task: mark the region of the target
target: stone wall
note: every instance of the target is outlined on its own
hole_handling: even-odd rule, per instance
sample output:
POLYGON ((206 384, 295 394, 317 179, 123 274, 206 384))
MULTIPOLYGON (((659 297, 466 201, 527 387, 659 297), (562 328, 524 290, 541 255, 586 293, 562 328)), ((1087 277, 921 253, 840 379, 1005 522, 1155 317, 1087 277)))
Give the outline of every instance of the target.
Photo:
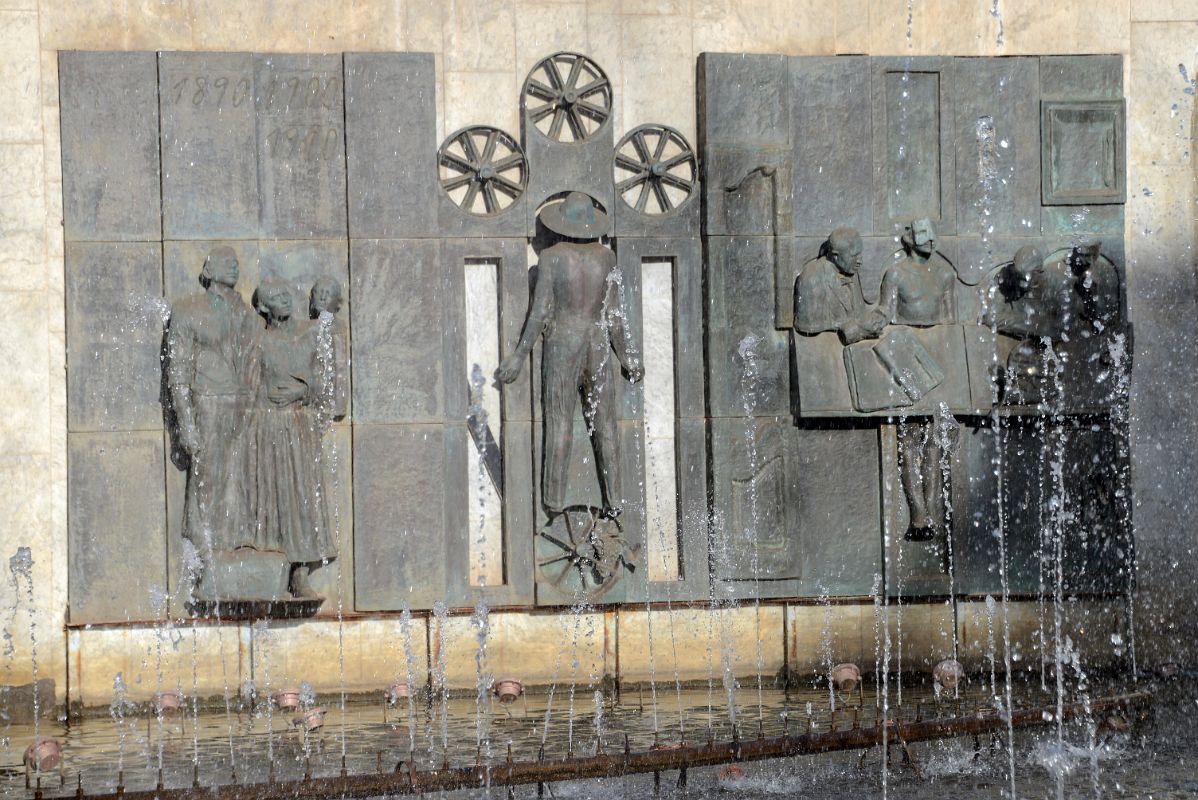
MULTIPOLYGON (((192 652, 219 669, 204 669, 198 690, 209 695, 252 674, 256 659, 269 658, 272 674, 327 687, 374 688, 388 682, 402 660, 404 634, 398 616, 250 626, 64 628, 67 593, 67 498, 64 257, 57 62, 58 50, 194 50, 271 52, 432 51, 437 68, 437 138, 470 122, 517 130, 519 85, 535 61, 555 50, 575 49, 595 57, 614 81, 616 137, 640 123, 669 120, 695 141, 695 63, 700 52, 771 52, 795 55, 990 55, 1122 53, 1128 106, 1128 299, 1136 334, 1131 423, 1141 588, 1135 618, 1141 664, 1194 656, 1198 570, 1193 563, 1198 416, 1191 411, 1197 364, 1191 338, 1196 309, 1193 135, 1198 49, 1198 5, 1182 0, 1103 0, 1047 4, 1025 0, 963 3, 952 0, 600 0, 561 3, 488 0, 274 0, 252 3, 217 0, 0 0, 0 264, 0 359, 9 374, 0 391, 4 420, 0 440, 0 556, 27 545, 33 554, 32 590, 8 572, 0 583, 0 612, 14 635, 15 656, 0 663, 3 684, 53 676, 61 699, 106 704, 118 671, 136 696, 154 692, 159 675, 190 690, 192 652)), ((871 661, 875 621, 869 605, 820 607, 772 605, 709 617, 686 610, 605 612, 577 618, 515 612, 492 616, 492 672, 520 668, 526 681, 617 673, 634 680, 647 674, 651 625, 658 672, 671 669, 661 644, 668 636, 687 677, 707 676, 703 641, 735 643, 737 673, 816 666, 822 629, 830 630, 839 657, 871 661), (562 649, 561 641, 576 641, 578 658, 562 649)), ((410 637, 417 659, 447 657, 455 684, 472 686, 473 634, 468 617, 414 621, 410 637)), ((910 606, 903 624, 917 659, 935 656, 953 627, 944 606, 910 606)), ((984 653, 980 609, 963 607, 957 622, 970 653, 984 653)), ((1096 647, 1118 622, 1103 610, 1080 619, 1096 647)), ((139 547, 143 531, 129 531, 129 547, 139 547)))

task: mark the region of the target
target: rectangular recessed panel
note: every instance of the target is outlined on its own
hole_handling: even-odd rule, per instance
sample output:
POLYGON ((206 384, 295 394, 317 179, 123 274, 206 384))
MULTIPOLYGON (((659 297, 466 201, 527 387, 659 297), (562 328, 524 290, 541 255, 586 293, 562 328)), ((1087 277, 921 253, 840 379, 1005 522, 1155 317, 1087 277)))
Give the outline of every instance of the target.
POLYGON ((937 219, 941 216, 940 73, 887 71, 884 75, 885 107, 887 129, 885 137, 885 186, 887 193, 886 207, 890 220, 906 220, 922 217, 937 219))
POLYGON ((1042 139, 1041 163, 1043 198, 1045 204, 1087 204, 1122 203, 1125 198, 1125 141, 1124 106, 1122 101, 1061 102, 1044 101, 1042 109, 1041 135, 1042 139))
POLYGON ((678 580, 679 561, 675 426, 674 259, 643 259, 641 265, 641 307, 645 370, 644 383, 645 488, 648 574, 651 581, 678 580))
POLYGON ((872 142, 872 103, 868 57, 807 58, 791 58, 792 136, 794 151, 793 191, 794 231, 798 235, 825 236, 835 227, 850 226, 867 233, 871 226, 872 160, 863 148, 847 146, 847 136, 857 142, 872 142))
POLYGON ((350 253, 354 304, 351 310, 353 405, 358 422, 441 422, 445 412, 444 337, 447 333, 445 321, 445 275, 441 269, 438 240, 352 240, 350 253))
POLYGON ((352 53, 345 56, 346 93, 345 98, 349 227, 354 237, 422 237, 438 235, 438 210, 441 192, 436 173, 436 109, 434 56, 430 53, 352 53))
POLYGON ((166 613, 167 571, 167 543, 163 437, 161 432, 71 433, 68 448, 69 592, 71 623, 158 619, 166 613))
POLYGON ((163 236, 168 239, 218 239, 257 238, 259 231, 259 201, 253 55, 246 53, 182 53, 166 52, 159 54, 159 94, 162 122, 163 204, 163 236))
POLYGON ((502 458, 499 445, 503 440, 500 390, 496 388, 493 376, 499 362, 499 307, 498 286, 499 264, 496 259, 467 259, 461 267, 464 271, 466 324, 466 360, 453 379, 470 381, 468 427, 472 437, 468 448, 467 499, 469 503, 468 524, 470 582, 476 585, 496 586, 504 582, 502 504, 500 485, 502 478, 502 458))
POLYGON ((261 224, 263 237, 296 238, 315 238, 343 236, 346 230, 346 191, 342 60, 339 55, 271 55, 255 56, 255 79, 258 169, 261 197, 261 224))
POLYGON ((59 57, 60 108, 65 239, 102 241, 153 240, 161 238, 159 155, 159 125, 156 59, 154 53, 120 53, 62 52, 59 57))
POLYGON ((161 357, 164 328, 170 309, 163 298, 161 245, 156 242, 68 242, 65 249, 68 365, 67 382, 68 422, 70 430, 161 430, 163 420, 160 396, 162 385, 161 357))
POLYGON ((353 474, 355 605, 358 610, 400 610, 405 603, 415 609, 431 607, 434 602, 446 596, 446 497, 454 504, 461 502, 459 476, 448 482, 445 466, 447 461, 445 425, 404 425, 357 425, 354 433, 353 474))
POLYGON ((953 65, 953 84, 954 134, 958 145, 956 153, 956 195, 958 234, 972 233, 990 238, 997 234, 1035 235, 1040 229, 1039 156, 1039 122, 1035 100, 1039 89, 1038 58, 1010 58, 1001 60, 981 59, 959 59, 953 65))

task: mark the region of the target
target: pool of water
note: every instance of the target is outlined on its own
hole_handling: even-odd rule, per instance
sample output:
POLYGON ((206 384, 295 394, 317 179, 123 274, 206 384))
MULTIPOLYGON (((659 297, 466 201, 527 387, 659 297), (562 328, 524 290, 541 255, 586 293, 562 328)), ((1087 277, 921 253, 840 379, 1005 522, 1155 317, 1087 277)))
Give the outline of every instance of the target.
MULTIPOLYGON (((308 733, 291 723, 294 715, 267 706, 189 709, 174 717, 159 717, 144 706, 126 708, 124 715, 88 717, 70 724, 41 724, 39 733, 61 737, 66 752, 62 769, 41 778, 44 795, 72 794, 80 783, 88 794, 153 789, 160 779, 166 788, 322 777, 394 770, 398 764, 414 762, 420 770, 516 760, 553 759, 604 752, 639 751, 686 742, 729 741, 735 725, 740 738, 871 725, 878 719, 879 688, 868 683, 860 692, 832 697, 825 687, 786 691, 747 680, 733 692, 736 707, 730 710, 724 687, 639 687, 597 696, 592 688, 558 687, 551 693, 528 694, 509 706, 487 701, 480 710, 474 698, 419 697, 388 708, 381 702, 348 701, 342 710, 340 697, 318 699, 329 707, 322 728, 308 733)), ((1198 680, 1187 678, 1163 683, 1140 683, 1155 694, 1153 721, 1127 732, 1107 731, 1100 718, 1066 723, 1061 747, 1055 724, 1015 732, 1014 771, 1017 797, 1102 797, 1177 798, 1198 796, 1198 737, 1190 723, 1198 714, 1198 680)), ((965 737, 911 745, 912 766, 893 748, 890 768, 885 770, 880 748, 688 770, 686 787, 679 787, 677 771, 658 775, 657 789, 663 797, 806 797, 1002 798, 1010 795, 1011 762, 1003 737, 965 737)), ((969 685, 956 695, 936 694, 926 682, 904 686, 901 706, 896 706, 897 686, 889 686, 890 718, 908 720, 965 715, 993 707, 993 686, 969 685)), ((648 797, 656 791, 653 775, 632 775, 620 778, 546 784, 543 796, 582 798, 648 797)), ((30 798, 21 752, 35 734, 32 726, 13 726, 0 752, 0 797, 30 798)), ((1036 680, 1014 685, 1015 708, 1051 706, 1056 697, 1036 680)), ((537 797, 537 786, 491 789, 490 797, 537 797)), ((1132 689, 1127 682, 1111 682, 1091 690, 1094 698, 1132 689)), ((448 792, 447 797, 487 796, 483 790, 448 792)))

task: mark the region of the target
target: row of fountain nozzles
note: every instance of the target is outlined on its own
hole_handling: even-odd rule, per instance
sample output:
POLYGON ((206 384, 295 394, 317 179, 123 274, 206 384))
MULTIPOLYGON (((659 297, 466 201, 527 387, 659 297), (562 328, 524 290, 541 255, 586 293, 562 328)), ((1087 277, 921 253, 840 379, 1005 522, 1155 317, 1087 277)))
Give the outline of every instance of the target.
MULTIPOLYGON (((933 670, 933 677, 937 686, 944 689, 953 690, 959 686, 964 676, 964 669, 958 661, 950 658, 938 662, 933 670)), ((850 693, 856 690, 861 682, 861 670, 856 664, 845 662, 833 667, 830 674, 831 681, 838 691, 845 693, 850 693)))
MULTIPOLYGON (((513 703, 523 695, 524 689, 522 682, 514 678, 503 678, 493 683, 492 692, 502 704, 508 704, 513 703)), ((407 681, 400 680, 393 683, 384 693, 385 702, 390 705, 396 705, 402 700, 406 700, 412 697, 413 689, 407 681)))

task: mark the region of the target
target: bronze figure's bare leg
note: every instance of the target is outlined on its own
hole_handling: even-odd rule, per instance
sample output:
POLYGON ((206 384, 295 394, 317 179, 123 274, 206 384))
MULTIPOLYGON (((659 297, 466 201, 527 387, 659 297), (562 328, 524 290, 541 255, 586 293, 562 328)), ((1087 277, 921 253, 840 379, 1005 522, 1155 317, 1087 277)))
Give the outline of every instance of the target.
POLYGON ((927 473, 925 445, 929 432, 925 423, 919 422, 909 422, 898 425, 898 444, 901 463, 901 479, 910 514, 909 526, 904 538, 913 541, 924 541, 931 538, 933 533, 928 511, 927 492, 925 488, 925 477, 927 473))

